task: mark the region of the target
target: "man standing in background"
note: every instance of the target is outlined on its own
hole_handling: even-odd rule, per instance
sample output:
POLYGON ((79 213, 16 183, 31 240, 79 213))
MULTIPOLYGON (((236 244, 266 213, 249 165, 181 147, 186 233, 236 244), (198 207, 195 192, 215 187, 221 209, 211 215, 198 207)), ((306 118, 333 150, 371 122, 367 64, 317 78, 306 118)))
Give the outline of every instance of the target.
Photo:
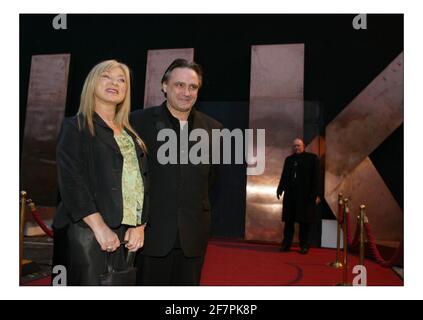
POLYGON ((300 249, 300 254, 307 254, 310 246, 310 225, 317 220, 316 206, 320 203, 320 199, 318 191, 319 183, 319 160, 316 154, 305 152, 304 142, 298 138, 293 141, 292 149, 294 153, 286 158, 277 190, 278 200, 284 191, 283 204, 282 221, 285 222, 284 235, 280 251, 284 252, 289 251, 293 240, 295 228, 295 223, 299 223, 300 227, 299 233, 300 249))

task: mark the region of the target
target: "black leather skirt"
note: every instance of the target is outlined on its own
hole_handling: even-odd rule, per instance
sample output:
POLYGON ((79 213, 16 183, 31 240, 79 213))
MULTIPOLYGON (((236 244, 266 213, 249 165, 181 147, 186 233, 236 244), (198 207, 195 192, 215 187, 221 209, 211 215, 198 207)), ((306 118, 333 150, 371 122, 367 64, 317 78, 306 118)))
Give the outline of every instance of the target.
MULTIPOLYGON (((65 267, 66 272, 66 285, 71 286, 99 286, 99 275, 106 272, 106 263, 107 253, 103 251, 95 238, 93 231, 84 223, 70 224, 63 228, 54 230, 53 270, 54 272, 54 266, 61 266, 65 267)), ((125 247, 121 246, 116 251, 111 254, 112 264, 116 270, 124 269, 126 266, 125 247)), ((118 236, 122 243, 127 227, 123 225, 116 229, 112 229, 118 236)), ((55 283, 54 278, 56 274, 52 272, 52 282, 55 283)))

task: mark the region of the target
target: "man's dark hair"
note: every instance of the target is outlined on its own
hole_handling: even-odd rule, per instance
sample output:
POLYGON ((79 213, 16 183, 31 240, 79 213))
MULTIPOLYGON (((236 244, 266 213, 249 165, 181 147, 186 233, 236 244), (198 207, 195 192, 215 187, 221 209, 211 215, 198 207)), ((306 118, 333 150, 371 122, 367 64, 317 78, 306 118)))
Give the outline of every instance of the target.
POLYGON ((161 82, 162 84, 168 81, 169 78, 172 71, 176 68, 187 68, 192 70, 196 72, 198 76, 199 80, 199 85, 201 88, 202 82, 202 75, 203 77, 202 67, 198 64, 194 62, 190 62, 185 59, 175 59, 169 66, 166 70, 162 78, 161 82))

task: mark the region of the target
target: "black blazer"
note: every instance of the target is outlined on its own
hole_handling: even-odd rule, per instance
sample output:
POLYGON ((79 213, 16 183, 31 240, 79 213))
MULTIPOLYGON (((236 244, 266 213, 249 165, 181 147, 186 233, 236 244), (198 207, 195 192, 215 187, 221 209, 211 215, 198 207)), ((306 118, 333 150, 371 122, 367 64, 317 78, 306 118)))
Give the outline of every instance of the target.
MULTIPOLYGON (((81 219, 95 212, 99 212, 108 226, 112 228, 120 227, 123 216, 122 181, 123 157, 115 140, 113 131, 101 118, 98 114, 94 112, 93 119, 95 134, 92 138, 87 128, 84 128, 83 116, 79 116, 83 129, 79 129, 77 116, 64 119, 58 141, 56 154, 59 188, 62 201, 59 203, 53 225, 56 228, 61 228, 71 223, 80 223, 87 225, 81 219)), ((129 131, 126 132, 133 137, 144 186, 144 200, 142 218, 142 224, 148 220, 149 197, 149 185, 146 155, 135 140, 135 136, 129 131)))
MULTIPOLYGON (((194 257, 204 255, 210 233, 211 223, 211 212, 209 200, 209 191, 215 181, 217 172, 217 166, 209 164, 160 164, 157 159, 157 150, 164 142, 157 142, 157 135, 160 130, 165 128, 174 129, 176 125, 179 131, 179 122, 171 116, 165 104, 133 112, 130 118, 133 127, 147 145, 150 179, 150 212, 149 221, 145 230, 145 240, 143 254, 158 257, 167 255, 175 245, 178 233, 181 247, 186 257, 194 257)), ((220 123, 206 115, 193 109, 190 114, 188 122, 190 129, 202 128, 208 131, 211 143, 211 129, 223 128, 220 123)), ((190 141, 190 146, 196 143, 190 141)))

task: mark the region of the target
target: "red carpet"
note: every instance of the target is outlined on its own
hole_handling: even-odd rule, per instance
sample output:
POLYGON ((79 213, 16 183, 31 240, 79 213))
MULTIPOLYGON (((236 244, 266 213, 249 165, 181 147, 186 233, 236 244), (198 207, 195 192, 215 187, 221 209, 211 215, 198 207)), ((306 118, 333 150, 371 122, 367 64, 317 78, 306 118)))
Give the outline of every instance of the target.
MULTIPOLYGON (((298 254, 298 248, 294 246, 291 252, 282 253, 278 251, 279 246, 266 244, 253 244, 241 241, 219 240, 214 239, 209 242, 202 275, 201 284, 213 286, 242 285, 287 286, 333 286, 342 281, 342 271, 329 267, 327 264, 335 260, 335 250, 329 249, 312 248, 307 255, 298 254)), ((367 286, 403 286, 403 281, 390 269, 383 268, 374 262, 366 260, 365 265, 367 269, 367 286)), ((349 266, 358 265, 358 257, 349 255, 349 266)), ((350 270, 349 282, 352 282, 354 276, 350 270)))
POLYGON ((43 278, 39 279, 29 282, 21 285, 23 286, 49 286, 51 282, 51 277, 50 276, 43 278))
MULTIPOLYGON (((278 252, 279 246, 266 244, 254 244, 241 241, 212 239, 209 243, 202 274, 201 285, 210 286, 240 286, 244 285, 261 286, 334 286, 342 280, 342 271, 334 269, 327 265, 335 259, 335 250, 329 249, 312 248, 307 255, 299 255, 297 247, 293 247, 291 252, 284 253, 278 252)), ((367 269, 367 286, 402 286, 403 282, 391 269, 383 268, 374 262, 366 260, 365 265, 367 269)), ((24 284, 38 286, 49 285, 50 277, 24 284)), ((358 265, 358 257, 349 255, 350 266, 358 265)), ((354 275, 350 272, 349 282, 351 282, 354 275)))

